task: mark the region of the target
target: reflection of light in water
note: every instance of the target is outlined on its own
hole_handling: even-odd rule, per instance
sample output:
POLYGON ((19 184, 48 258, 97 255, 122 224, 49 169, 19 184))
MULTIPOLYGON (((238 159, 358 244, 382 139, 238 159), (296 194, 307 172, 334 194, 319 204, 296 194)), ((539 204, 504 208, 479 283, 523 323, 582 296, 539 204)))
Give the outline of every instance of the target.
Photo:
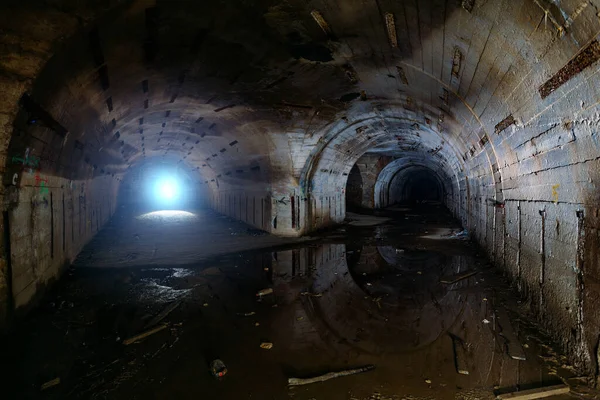
POLYGON ((138 288, 137 295, 140 301, 148 301, 156 303, 163 303, 181 299, 190 295, 192 289, 176 289, 172 287, 158 284, 156 279, 141 279, 139 284, 135 286, 138 288))
POLYGON ((159 210, 161 211, 156 211, 143 214, 137 217, 137 219, 148 220, 160 220, 164 219, 181 220, 196 219, 196 214, 187 211, 177 210, 159 210))

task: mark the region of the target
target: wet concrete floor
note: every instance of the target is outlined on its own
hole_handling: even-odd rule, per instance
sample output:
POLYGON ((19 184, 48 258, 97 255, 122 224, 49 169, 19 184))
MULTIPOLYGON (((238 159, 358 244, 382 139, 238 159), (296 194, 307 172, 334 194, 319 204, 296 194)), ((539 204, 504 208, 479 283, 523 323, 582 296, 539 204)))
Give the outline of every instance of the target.
POLYGON ((536 328, 526 310, 499 271, 492 268, 473 243, 451 236, 462 229, 442 207, 428 205, 417 208, 396 207, 379 214, 389 219, 378 225, 378 217, 354 215, 363 222, 322 233, 309 242, 279 241, 205 211, 202 224, 221 228, 223 240, 234 240, 243 251, 203 259, 202 252, 193 250, 198 237, 185 235, 197 221, 165 217, 143 220, 143 230, 137 224, 138 238, 118 226, 140 223, 119 217, 87 247, 75 264, 36 310, 25 319, 10 340, 12 354, 4 358, 9 398, 72 399, 345 399, 493 399, 495 394, 578 380, 564 358, 555 350, 547 336, 536 328), (368 365, 376 366, 372 371, 304 386, 288 387, 287 378, 305 378, 368 365), (114 260, 134 250, 137 242, 144 257, 124 258, 128 268, 107 268, 107 251, 114 260), (209 363, 220 358, 229 369, 220 380, 210 374, 209 363), (158 263, 140 264, 139 259, 149 261, 148 248, 173 256, 172 266, 165 255, 158 263), (164 323, 167 327, 128 346, 126 340, 164 323), (186 263, 176 259, 177 244, 186 251, 186 263), (41 386, 57 378, 61 382, 45 390, 41 386), (163 310, 172 310, 162 321, 154 323, 163 310), (259 290, 273 288, 273 293, 257 297, 259 290), (164 237, 165 225, 170 231, 171 242, 164 237), (272 349, 261 349, 261 343, 272 343, 272 349))

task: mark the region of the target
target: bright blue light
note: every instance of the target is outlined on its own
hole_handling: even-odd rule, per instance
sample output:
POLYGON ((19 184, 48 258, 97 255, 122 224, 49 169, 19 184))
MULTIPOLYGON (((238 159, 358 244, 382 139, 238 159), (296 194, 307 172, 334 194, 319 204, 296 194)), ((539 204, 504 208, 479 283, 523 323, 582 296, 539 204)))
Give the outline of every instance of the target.
POLYGON ((175 195, 175 188, 172 182, 163 182, 160 188, 160 192, 163 198, 171 200, 175 195))
POLYGON ((156 181, 154 188, 154 196, 156 200, 162 203, 169 203, 174 202, 178 200, 180 196, 180 192, 179 187, 177 182, 174 178, 168 177, 170 178, 162 178, 156 181))

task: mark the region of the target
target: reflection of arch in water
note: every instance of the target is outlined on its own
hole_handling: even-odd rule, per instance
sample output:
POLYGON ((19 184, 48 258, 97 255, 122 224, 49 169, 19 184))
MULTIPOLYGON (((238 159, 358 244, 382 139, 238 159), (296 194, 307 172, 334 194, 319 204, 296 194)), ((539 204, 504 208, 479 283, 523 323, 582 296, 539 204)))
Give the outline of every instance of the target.
MULTIPOLYGON (((323 297, 308 297, 304 303, 306 312, 325 343, 338 343, 342 341, 361 352, 376 354, 387 352, 409 352, 430 345, 448 329, 462 312, 462 305, 459 292, 451 291, 439 283, 439 276, 456 271, 463 261, 460 257, 450 257, 435 267, 433 261, 429 267, 432 271, 419 275, 412 273, 398 277, 396 297, 407 301, 398 301, 393 304, 385 304, 382 298, 379 304, 375 301, 379 283, 374 279, 371 287, 366 285, 369 274, 361 280, 349 269, 344 257, 345 245, 325 245, 316 252, 329 254, 325 263, 320 260, 325 258, 317 255, 316 272, 312 289, 313 293, 321 293, 323 297)), ((394 266, 388 264, 383 257, 378 255, 379 271, 388 271, 382 276, 396 275, 394 266)), ((358 264, 363 263, 375 252, 380 254, 376 247, 364 246, 358 264)))

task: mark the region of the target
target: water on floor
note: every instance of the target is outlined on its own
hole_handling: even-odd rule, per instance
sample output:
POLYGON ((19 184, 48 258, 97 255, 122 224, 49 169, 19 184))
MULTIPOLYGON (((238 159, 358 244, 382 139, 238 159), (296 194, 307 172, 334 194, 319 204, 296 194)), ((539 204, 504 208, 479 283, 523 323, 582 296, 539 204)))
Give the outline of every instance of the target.
MULTIPOLYGON (((440 206, 415 208, 400 207, 386 212, 383 221, 350 225, 325 233, 313 241, 223 255, 197 262, 152 265, 124 268, 102 268, 93 258, 108 250, 121 254, 135 247, 135 241, 158 240, 149 237, 107 244, 107 234, 97 237, 39 308, 23 322, 14 340, 10 379, 15 398, 172 399, 345 399, 493 399, 495 394, 557 384, 574 376, 565 359, 553 349, 548 338, 531 323, 524 309, 499 272, 492 268, 463 234, 460 227, 440 206), (312 378, 328 373, 368 367, 366 372, 299 386, 288 386, 288 378, 312 378), (210 363, 222 359, 228 372, 218 379, 210 373, 210 363), (155 332, 136 341, 137 334, 155 332), (263 289, 273 289, 272 293, 258 295, 263 289)), ((146 216, 143 222, 150 225, 140 234, 148 236, 152 225, 164 223, 160 217, 146 216)), ((356 214, 354 220, 372 221, 378 218, 356 214)), ((181 243, 192 240, 170 228, 181 243)), ((242 235, 247 243, 245 248, 252 247, 253 235, 242 235)), ((176 216, 183 225, 188 216, 176 216)))

